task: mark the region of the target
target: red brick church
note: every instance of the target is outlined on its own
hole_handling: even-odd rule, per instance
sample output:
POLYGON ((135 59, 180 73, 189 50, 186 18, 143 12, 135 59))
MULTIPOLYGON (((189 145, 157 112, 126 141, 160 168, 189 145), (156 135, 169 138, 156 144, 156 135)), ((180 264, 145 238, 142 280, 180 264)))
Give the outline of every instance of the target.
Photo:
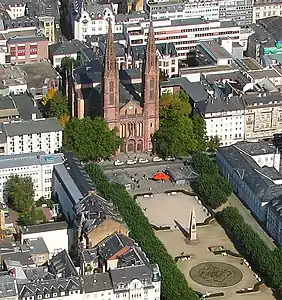
POLYGON ((110 129, 117 128, 118 133, 123 140, 123 147, 120 151, 127 152, 142 152, 152 149, 152 136, 159 127, 159 71, 153 27, 152 22, 149 28, 145 59, 142 70, 137 69, 117 70, 116 51, 111 25, 109 27, 106 44, 104 63, 100 72, 97 66, 93 66, 93 64, 89 67, 82 66, 75 70, 73 75, 75 83, 74 86, 74 96, 72 102, 72 106, 73 116, 82 118, 88 115, 92 116, 99 115, 103 115, 104 119, 108 122, 110 129))

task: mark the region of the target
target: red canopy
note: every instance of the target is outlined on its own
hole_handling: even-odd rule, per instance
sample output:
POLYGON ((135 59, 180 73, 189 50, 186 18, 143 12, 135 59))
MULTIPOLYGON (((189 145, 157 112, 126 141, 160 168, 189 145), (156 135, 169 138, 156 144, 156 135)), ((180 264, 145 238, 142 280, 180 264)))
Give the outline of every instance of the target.
POLYGON ((169 180, 170 178, 170 176, 162 172, 158 172, 154 174, 153 179, 154 180, 169 180))

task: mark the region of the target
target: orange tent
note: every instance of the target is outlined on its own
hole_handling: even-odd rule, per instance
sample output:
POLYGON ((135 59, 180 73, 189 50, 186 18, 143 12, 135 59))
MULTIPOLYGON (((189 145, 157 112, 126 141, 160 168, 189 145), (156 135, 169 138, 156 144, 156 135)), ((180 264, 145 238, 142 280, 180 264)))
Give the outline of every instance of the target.
POLYGON ((157 181, 160 180, 170 180, 170 176, 162 172, 159 172, 155 173, 152 179, 157 181))

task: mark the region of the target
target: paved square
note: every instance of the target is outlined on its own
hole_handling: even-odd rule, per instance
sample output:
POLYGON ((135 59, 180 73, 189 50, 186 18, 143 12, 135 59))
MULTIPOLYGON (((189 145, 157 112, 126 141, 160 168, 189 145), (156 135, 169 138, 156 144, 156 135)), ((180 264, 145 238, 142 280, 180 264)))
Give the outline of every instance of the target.
POLYGON ((154 194, 153 197, 147 198, 142 196, 138 196, 136 200, 149 220, 150 223, 159 226, 163 225, 167 225, 174 229, 175 225, 174 220, 181 224, 186 230, 189 226, 190 214, 193 208, 195 211, 197 223, 202 222, 208 217, 208 213, 206 209, 193 197, 180 192, 176 193, 178 194, 170 195, 164 193, 160 194, 154 194))
POLYGON ((275 299, 272 295, 271 290, 265 287, 262 287, 259 292, 241 295, 235 293, 237 291, 244 288, 252 288, 257 281, 252 270, 242 263, 242 259, 230 256, 216 255, 214 253, 210 252, 208 248, 212 246, 221 246, 225 249, 237 252, 232 243, 226 235, 224 231, 218 223, 214 219, 208 226, 197 227, 198 242, 194 243, 188 243, 182 234, 179 230, 161 231, 156 231, 156 235, 163 243, 173 258, 181 254, 190 255, 191 259, 184 261, 178 261, 177 264, 180 270, 182 271, 186 278, 188 283, 193 289, 202 293, 209 293, 224 292, 225 296, 220 298, 225 300, 227 299, 238 300, 243 298, 247 300, 255 299, 258 300, 271 300, 275 299), (234 266, 242 272, 243 276, 241 280, 234 285, 227 287, 212 287, 203 285, 193 280, 190 276, 190 272, 192 268, 205 262, 220 263, 225 263, 234 266))

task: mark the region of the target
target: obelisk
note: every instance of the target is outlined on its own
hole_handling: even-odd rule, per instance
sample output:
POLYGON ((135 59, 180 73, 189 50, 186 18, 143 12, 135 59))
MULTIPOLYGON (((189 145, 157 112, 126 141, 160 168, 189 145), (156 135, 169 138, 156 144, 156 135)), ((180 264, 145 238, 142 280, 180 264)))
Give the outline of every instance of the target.
POLYGON ((198 240, 197 239, 197 234, 196 219, 195 210, 193 209, 190 215, 190 219, 189 232, 189 240, 192 241, 198 240))

